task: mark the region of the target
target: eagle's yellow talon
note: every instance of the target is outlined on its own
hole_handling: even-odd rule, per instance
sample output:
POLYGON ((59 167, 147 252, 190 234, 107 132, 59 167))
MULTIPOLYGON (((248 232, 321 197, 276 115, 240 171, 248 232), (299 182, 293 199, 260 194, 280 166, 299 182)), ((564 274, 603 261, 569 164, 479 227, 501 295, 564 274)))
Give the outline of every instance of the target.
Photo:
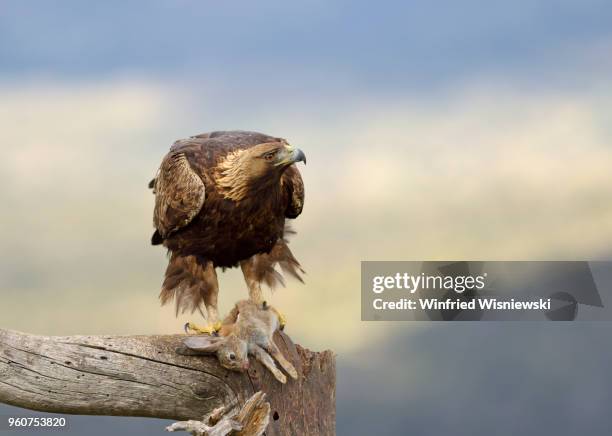
POLYGON ((213 324, 209 324, 205 327, 201 327, 191 322, 186 323, 184 327, 186 334, 201 334, 212 335, 219 331, 221 327, 221 323, 218 321, 213 324))
POLYGON ((278 310, 275 308, 270 306, 271 309, 275 312, 278 317, 279 325, 279 329, 283 331, 287 322, 287 321, 283 313, 282 313, 278 310))

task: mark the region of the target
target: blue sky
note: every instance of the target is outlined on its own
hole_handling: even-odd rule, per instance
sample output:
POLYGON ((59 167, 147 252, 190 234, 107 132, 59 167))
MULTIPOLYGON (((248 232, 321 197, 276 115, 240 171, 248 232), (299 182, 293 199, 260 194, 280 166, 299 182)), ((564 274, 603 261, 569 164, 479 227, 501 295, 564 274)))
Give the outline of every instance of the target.
POLYGON ((88 2, 70 1, 29 2, 4 1, 0 13, 0 56, 3 75, 11 77, 40 76, 80 78, 127 74, 162 77, 226 77, 253 86, 255 79, 272 87, 274 83, 328 87, 341 86, 348 81, 356 87, 368 86, 368 90, 400 92, 405 89, 425 89, 492 73, 537 75, 544 85, 557 78, 573 79, 564 74, 594 60, 589 58, 597 45, 609 41, 611 34, 612 5, 604 1, 521 1, 512 2, 490 1, 391 1, 383 2, 351 1, 263 2, 129 1, 88 2))

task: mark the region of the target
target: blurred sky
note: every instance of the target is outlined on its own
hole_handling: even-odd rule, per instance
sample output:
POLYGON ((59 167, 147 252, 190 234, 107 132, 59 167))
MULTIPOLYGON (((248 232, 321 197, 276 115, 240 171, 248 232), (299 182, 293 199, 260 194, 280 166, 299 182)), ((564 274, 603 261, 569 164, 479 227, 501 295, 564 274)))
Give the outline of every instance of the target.
MULTIPOLYGON (((247 129, 282 136, 306 152, 309 164, 301 168, 306 184, 306 207, 294 226, 299 232, 290 245, 308 273, 305 286, 293 282, 270 298, 289 317, 288 331, 296 341, 315 349, 332 348, 339 354, 338 434, 360 434, 352 419, 365 413, 354 401, 361 389, 342 377, 359 377, 368 371, 368 356, 388 353, 407 362, 400 369, 410 374, 412 355, 434 359, 440 372, 450 370, 439 362, 459 352, 469 368, 470 359, 506 360, 509 345, 523 356, 540 351, 545 343, 562 343, 563 330, 540 326, 462 327, 360 322, 359 267, 360 260, 492 259, 608 259, 612 240, 612 78, 612 3, 601 1, 412 1, 199 2, 179 1, 4 1, 0 2, 0 227, 3 249, 0 253, 0 327, 46 334, 119 334, 177 332, 188 317, 175 320, 172 308, 159 309, 157 296, 166 260, 161 249, 149 246, 153 197, 145 187, 173 140, 210 130, 247 129), (432 351, 427 344, 466 341, 473 335, 488 335, 490 342, 480 357, 477 349, 432 351), (521 351, 521 337, 532 336, 521 351)), ((247 294, 238 271, 221 276, 221 309, 247 294)), ((380 380, 381 386, 395 386, 408 397, 416 372, 411 377, 380 380)), ((574 341, 589 341, 596 328, 583 324, 570 328, 574 341)), ((505 385, 528 378, 530 365, 506 371, 505 385)), ((450 379, 434 387, 444 402, 457 393, 450 379)), ((498 407, 485 393, 470 398, 473 407, 498 407)), ((393 422, 402 427, 413 421, 408 410, 393 422)), ((484 374, 473 383, 493 383, 494 375, 484 374)), ((541 401, 527 398, 523 406, 527 411, 541 401)), ((580 423, 587 415, 565 410, 580 423)), ((603 413, 588 418, 607 421, 603 413)))

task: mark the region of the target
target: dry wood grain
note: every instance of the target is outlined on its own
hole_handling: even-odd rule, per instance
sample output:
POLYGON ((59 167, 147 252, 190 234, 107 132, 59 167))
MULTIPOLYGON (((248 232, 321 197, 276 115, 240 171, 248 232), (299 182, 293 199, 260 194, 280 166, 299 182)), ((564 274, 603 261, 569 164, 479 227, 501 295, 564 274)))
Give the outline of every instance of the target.
POLYGON ((0 329, 0 402, 39 411, 76 414, 153 417, 177 420, 200 419, 222 405, 228 410, 241 407, 257 390, 265 392, 271 407, 271 417, 266 435, 335 435, 335 357, 331 351, 313 352, 294 344, 287 335, 281 333, 274 337, 282 352, 296 367, 300 378, 282 385, 258 363, 253 362, 248 373, 242 374, 228 371, 220 366, 214 357, 183 356, 174 352, 181 344, 182 335, 150 336, 76 336, 60 337, 38 336, 0 329))

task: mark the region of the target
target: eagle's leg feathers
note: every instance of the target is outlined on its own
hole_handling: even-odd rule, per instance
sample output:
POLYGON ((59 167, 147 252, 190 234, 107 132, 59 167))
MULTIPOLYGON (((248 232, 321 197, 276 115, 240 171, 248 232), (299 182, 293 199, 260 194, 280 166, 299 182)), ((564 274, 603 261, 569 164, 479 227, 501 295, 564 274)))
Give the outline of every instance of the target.
MULTIPOLYGON (((260 253, 240 262, 240 265, 248 288, 250 300, 258 304, 265 304, 261 287, 261 283, 266 283, 272 290, 278 285, 285 285, 283 277, 276 268, 277 265, 285 273, 303 282, 300 273, 305 273, 289 249, 286 239, 279 238, 269 253, 260 253)), ((274 310, 279 319, 279 327, 282 331, 286 323, 286 318, 282 313, 275 309, 274 310)), ((293 233, 288 228, 284 230, 288 233, 293 233)))
POLYGON ((263 304, 263 295, 261 287, 261 280, 258 276, 255 265, 255 255, 251 258, 246 260, 241 261, 240 264, 244 277, 246 283, 248 288, 249 296, 250 300, 258 304, 263 304))
POLYGON ((218 315, 218 301, 219 285, 215 268, 212 262, 193 255, 187 256, 181 256, 172 252, 166 273, 160 296, 162 304, 175 300, 177 314, 189 311, 193 312, 198 311, 206 318, 207 324, 204 328, 191 323, 186 323, 185 330, 203 334, 212 334, 220 329, 221 325, 218 315))
POLYGON ((201 327, 189 321, 185 326, 186 333, 192 332, 198 334, 217 335, 222 325, 219 320, 218 311, 218 298, 219 286, 215 269, 212 262, 208 262, 204 269, 204 275, 207 279, 208 284, 207 291, 202 297, 203 302, 206 309, 206 315, 207 326, 201 327))
POLYGON ((218 300, 219 286, 217 276, 214 265, 209 261, 206 268, 209 276, 214 277, 214 280, 211 280, 213 286, 211 286, 210 290, 204 297, 204 302, 207 313, 207 319, 208 327, 212 327, 213 332, 217 332, 221 329, 221 324, 218 313, 218 300))

